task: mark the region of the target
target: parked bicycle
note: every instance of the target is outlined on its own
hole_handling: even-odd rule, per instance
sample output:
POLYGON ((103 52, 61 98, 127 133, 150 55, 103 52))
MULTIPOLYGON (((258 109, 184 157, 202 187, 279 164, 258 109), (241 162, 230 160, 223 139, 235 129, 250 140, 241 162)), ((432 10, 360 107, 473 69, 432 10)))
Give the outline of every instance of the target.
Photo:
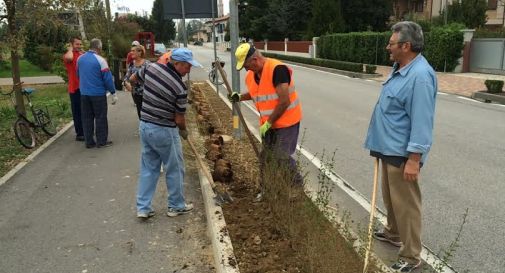
MULTIPOLYGON (((29 110, 28 114, 31 114, 31 120, 27 115, 17 112, 17 120, 13 123, 13 128, 16 138, 22 146, 30 149, 36 147, 36 135, 35 130, 40 128, 49 136, 54 136, 57 132, 56 128, 50 117, 47 107, 43 109, 34 106, 31 100, 31 96, 36 90, 32 88, 22 88, 22 93, 28 102, 29 110)), ((16 106, 15 102, 13 98, 14 88, 5 94, 0 88, 0 94, 10 97, 13 105, 16 106)))
MULTIPOLYGON (((213 61, 211 71, 210 71, 208 76, 210 81, 215 85, 222 85, 224 82, 218 71, 217 67, 215 67, 215 63, 213 61)), ((226 62, 220 61, 221 67, 225 68, 224 67, 225 63, 226 62)), ((219 59, 217 59, 218 60, 219 62, 219 59)), ((226 76, 226 73, 225 74, 226 76)))

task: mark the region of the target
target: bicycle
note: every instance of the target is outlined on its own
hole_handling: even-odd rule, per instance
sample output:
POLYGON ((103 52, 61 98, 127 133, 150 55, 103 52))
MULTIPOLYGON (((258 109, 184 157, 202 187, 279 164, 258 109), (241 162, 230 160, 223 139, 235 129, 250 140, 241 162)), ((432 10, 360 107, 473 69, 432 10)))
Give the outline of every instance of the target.
MULTIPOLYGON (((13 128, 16 138, 23 147, 30 149, 36 147, 36 137, 35 130, 39 128, 49 136, 54 136, 57 132, 56 128, 50 117, 47 107, 43 109, 35 107, 32 102, 30 97, 36 90, 32 88, 22 88, 22 95, 26 97, 31 115, 33 117, 33 121, 30 120, 27 115, 17 112, 17 120, 13 123, 13 128)), ((11 95, 15 92, 13 88, 10 92, 4 93, 0 88, 0 93, 6 96, 10 96, 12 104, 16 105, 11 95)))
MULTIPOLYGON (((211 71, 210 71, 208 76, 210 81, 215 85, 222 85, 224 82, 222 78, 223 77, 220 77, 217 67, 215 67, 215 63, 213 61, 211 71)), ((221 67, 223 67, 224 69, 225 62, 221 61, 220 60, 221 67)), ((219 59, 216 60, 219 61, 219 59)), ((225 74, 226 77, 226 73, 223 74, 225 74)), ((224 70, 222 71, 224 72, 224 70)))

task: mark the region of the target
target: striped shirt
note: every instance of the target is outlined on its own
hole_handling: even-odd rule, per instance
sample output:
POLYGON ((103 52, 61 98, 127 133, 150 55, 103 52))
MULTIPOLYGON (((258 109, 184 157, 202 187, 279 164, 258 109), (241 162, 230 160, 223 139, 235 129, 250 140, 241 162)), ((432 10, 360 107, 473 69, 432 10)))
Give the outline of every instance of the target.
POLYGON ((140 119, 143 121, 166 127, 176 127, 175 118, 175 113, 185 113, 187 101, 187 89, 180 76, 171 63, 165 65, 157 63, 152 63, 135 72, 137 77, 144 85, 143 100, 140 119))

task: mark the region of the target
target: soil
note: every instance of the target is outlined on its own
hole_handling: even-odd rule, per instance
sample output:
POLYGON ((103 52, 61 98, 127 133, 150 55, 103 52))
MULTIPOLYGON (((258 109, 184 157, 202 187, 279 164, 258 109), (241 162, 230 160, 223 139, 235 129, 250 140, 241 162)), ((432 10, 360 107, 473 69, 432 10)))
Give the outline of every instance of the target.
MULTIPOLYGON (((253 201, 258 190, 259 164, 251 145, 244 135, 243 140, 232 140, 222 146, 222 157, 231 163, 232 179, 226 183, 215 182, 221 187, 226 187, 234 199, 233 203, 222 205, 227 226, 233 245, 239 268, 242 273, 313 272, 334 272, 349 273, 362 272, 363 262, 350 246, 335 230, 332 225, 326 222, 322 224, 323 228, 315 233, 311 219, 296 219, 297 212, 291 214, 291 218, 296 218, 291 223, 300 226, 296 228, 286 227, 279 219, 279 212, 274 201, 268 199, 258 203, 253 201), (328 250, 328 246, 336 251, 328 250), (330 251, 332 255, 325 255, 330 251)), ((232 118, 231 111, 211 87, 204 83, 194 83, 193 88, 193 94, 202 94, 199 99, 192 96, 192 105, 199 107, 203 103, 201 97, 209 104, 209 120, 212 125, 210 130, 225 135, 232 135, 232 118)), ((200 131, 204 134, 208 133, 209 127, 200 116, 194 120, 199 120, 200 131)), ((308 199, 304 196, 293 202, 298 202, 301 208, 305 208, 308 199)), ((198 146, 205 146, 204 141, 210 137, 204 136, 198 146)), ((211 170, 215 163, 207 160, 211 170)), ((313 210, 314 206, 309 206, 310 214, 318 209, 313 210)), ((198 116, 197 109, 191 115, 198 116)), ((290 204, 292 208, 297 204, 290 204)))

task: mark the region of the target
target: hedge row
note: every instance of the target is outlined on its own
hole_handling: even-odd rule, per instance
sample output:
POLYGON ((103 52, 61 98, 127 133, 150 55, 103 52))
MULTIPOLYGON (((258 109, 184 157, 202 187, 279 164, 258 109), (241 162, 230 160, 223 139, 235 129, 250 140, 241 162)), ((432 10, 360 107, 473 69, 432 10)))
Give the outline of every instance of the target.
MULTIPOLYGON (((362 33, 343 33, 324 35, 320 37, 317 43, 318 56, 325 59, 383 65, 391 65, 389 58, 389 54, 386 49, 387 44, 392 32, 375 33, 367 32, 362 33)), ((450 26, 451 27, 437 27, 425 34, 425 48, 423 54, 436 71, 453 71, 457 64, 462 52, 463 46, 463 34, 458 28, 450 26)))
POLYGON ((311 58, 295 56, 265 52, 263 52, 262 55, 273 58, 300 63, 331 68, 348 71, 363 73, 363 63, 357 63, 331 60, 327 59, 311 58))

